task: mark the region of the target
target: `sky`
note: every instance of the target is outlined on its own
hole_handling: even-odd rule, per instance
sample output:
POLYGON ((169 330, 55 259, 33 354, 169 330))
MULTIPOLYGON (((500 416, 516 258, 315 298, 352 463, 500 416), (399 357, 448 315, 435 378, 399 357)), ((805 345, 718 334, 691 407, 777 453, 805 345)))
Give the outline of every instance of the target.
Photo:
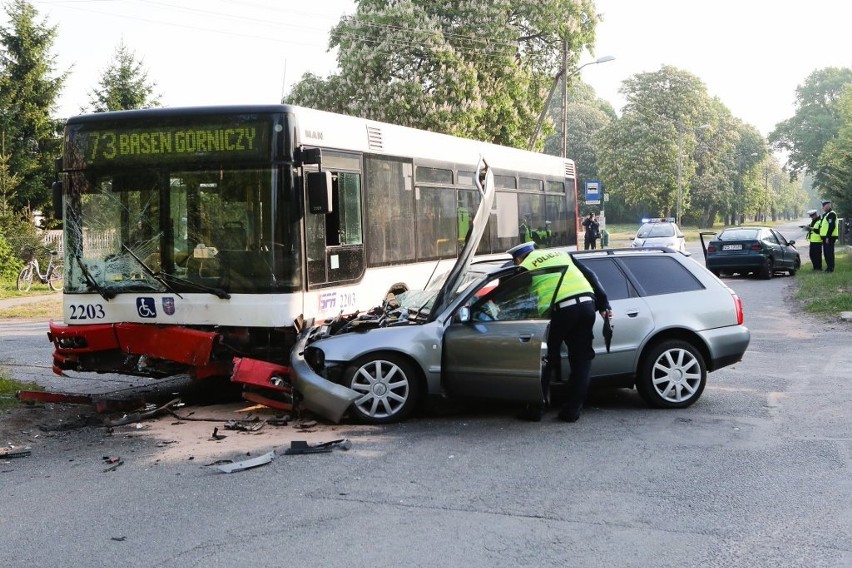
MULTIPOLYGON (((163 106, 274 103, 307 71, 324 76, 336 70, 336 54, 327 50, 329 29, 344 15, 354 13, 354 0, 170 0, 30 0, 48 24, 59 26, 54 48, 57 70, 70 72, 58 105, 57 117, 77 115, 90 103, 90 94, 113 58, 121 41, 142 60, 163 106)), ((815 70, 827 67, 852 67, 852 4, 837 0, 812 0, 794 3, 789 0, 595 0, 595 6, 604 19, 598 26, 594 53, 584 53, 580 65, 604 56, 614 56, 614 61, 584 67, 579 73, 619 113, 624 102, 619 92, 622 82, 635 74, 659 70, 662 65, 671 65, 696 75, 733 114, 765 135, 795 112, 795 89, 815 70)), ((5 13, 0 14, 0 26, 8 24, 5 13)))

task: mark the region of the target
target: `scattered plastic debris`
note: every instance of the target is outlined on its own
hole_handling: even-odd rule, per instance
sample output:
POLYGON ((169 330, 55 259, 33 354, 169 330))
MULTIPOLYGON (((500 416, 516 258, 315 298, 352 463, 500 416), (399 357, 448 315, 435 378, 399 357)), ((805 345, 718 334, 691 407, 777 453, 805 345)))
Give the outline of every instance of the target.
POLYGON ((218 432, 218 427, 214 427, 214 429, 210 439, 208 440, 215 441, 219 441, 226 438, 227 436, 228 435, 220 434, 218 432))
POLYGON ((265 422, 256 417, 254 419, 242 420, 229 420, 224 424, 224 428, 230 430, 234 430, 252 432, 259 430, 264 426, 265 422))
POLYGON ((103 459, 105 464, 113 464, 107 468, 102 471, 105 473, 110 472, 115 470, 123 464, 123 460, 119 457, 104 456, 103 459))
POLYGON ((223 473, 231 473, 250 469, 271 463, 274 460, 275 454, 274 450, 258 457, 238 462, 235 462, 228 464, 217 465, 216 468, 223 473))
POLYGON ((335 447, 345 451, 351 449, 351 443, 348 439, 344 438, 313 445, 309 445, 305 440, 297 440, 291 441, 290 448, 284 451, 284 455, 316 454, 317 453, 330 453, 335 447))

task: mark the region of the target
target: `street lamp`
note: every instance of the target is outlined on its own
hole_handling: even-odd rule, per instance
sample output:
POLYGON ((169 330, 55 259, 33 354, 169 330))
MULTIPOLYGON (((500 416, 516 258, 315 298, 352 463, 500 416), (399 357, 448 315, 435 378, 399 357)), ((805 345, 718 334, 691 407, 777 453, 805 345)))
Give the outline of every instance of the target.
MULTIPOLYGON (((677 192, 676 215, 676 222, 680 227, 681 221, 682 186, 683 153, 682 148, 683 144, 684 128, 682 123, 678 121, 678 152, 677 175, 677 192)), ((695 130, 711 128, 711 124, 704 124, 695 128, 695 130)))
MULTIPOLYGON (((561 156, 566 158, 567 148, 567 82, 569 78, 575 75, 586 66, 596 64, 608 62, 614 60, 615 56, 607 55, 590 62, 583 64, 567 75, 562 83, 561 131, 562 137, 560 145, 561 156)), ((528 149, 532 150, 538 137, 557 85, 560 84, 560 80, 563 76, 567 67, 567 44, 563 42, 563 62, 562 66, 555 76, 551 87, 543 108, 537 122, 536 128, 529 141, 528 149)))

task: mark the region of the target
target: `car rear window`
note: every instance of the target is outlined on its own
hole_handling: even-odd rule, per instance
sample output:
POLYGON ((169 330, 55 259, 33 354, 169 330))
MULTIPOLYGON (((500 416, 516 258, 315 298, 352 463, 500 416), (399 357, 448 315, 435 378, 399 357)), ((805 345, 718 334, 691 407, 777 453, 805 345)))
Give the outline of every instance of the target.
POLYGON ((597 259, 585 259, 579 260, 583 265, 594 273, 597 277, 605 291, 609 300, 618 300, 627 298, 631 296, 631 287, 624 273, 615 264, 611 258, 599 258, 597 259))
POLYGON ((651 257, 637 257, 633 258, 624 256, 620 259, 635 278, 638 284, 646 295, 656 295, 691 291, 700 290, 704 288, 698 279, 684 266, 675 259, 667 256, 651 257))
POLYGON ((742 229, 731 229, 722 231, 718 236, 719 240, 727 241, 750 240, 757 240, 760 229, 750 229, 744 228, 742 229))

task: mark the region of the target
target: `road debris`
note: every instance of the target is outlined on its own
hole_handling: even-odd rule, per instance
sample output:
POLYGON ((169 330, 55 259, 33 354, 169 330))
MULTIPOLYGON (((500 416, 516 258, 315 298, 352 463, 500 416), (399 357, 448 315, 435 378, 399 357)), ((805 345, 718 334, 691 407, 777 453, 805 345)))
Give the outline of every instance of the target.
POLYGON ((233 430, 250 432, 254 432, 260 430, 264 426, 265 422, 256 417, 252 419, 242 420, 229 420, 224 424, 224 428, 228 430, 233 430))
POLYGON ((115 470, 123 464, 123 460, 119 457, 104 456, 103 459, 105 464, 113 464, 107 468, 102 471, 105 473, 110 472, 115 470))
POLYGON ((271 463, 274 460, 275 454, 274 450, 258 457, 228 464, 217 465, 215 468, 224 473, 231 473, 250 469, 271 463))
POLYGON ((291 441, 290 448, 284 451, 284 455, 316 454, 317 453, 330 453, 335 447, 346 451, 351 448, 351 443, 348 439, 344 438, 313 445, 309 445, 305 440, 297 440, 291 441))
POLYGON ((218 427, 214 427, 213 433, 209 439, 211 441, 219 441, 226 438, 227 436, 228 435, 220 434, 218 432, 218 427))
POLYGON ((152 418, 163 412, 169 412, 171 407, 181 402, 181 398, 175 398, 163 405, 146 411, 124 415, 120 418, 115 420, 104 420, 104 425, 111 427, 119 426, 133 423, 150 418, 152 418))
POLYGON ((31 450, 28 448, 18 449, 13 446, 12 447, 0 449, 0 459, 15 458, 20 458, 29 457, 31 454, 31 450))

